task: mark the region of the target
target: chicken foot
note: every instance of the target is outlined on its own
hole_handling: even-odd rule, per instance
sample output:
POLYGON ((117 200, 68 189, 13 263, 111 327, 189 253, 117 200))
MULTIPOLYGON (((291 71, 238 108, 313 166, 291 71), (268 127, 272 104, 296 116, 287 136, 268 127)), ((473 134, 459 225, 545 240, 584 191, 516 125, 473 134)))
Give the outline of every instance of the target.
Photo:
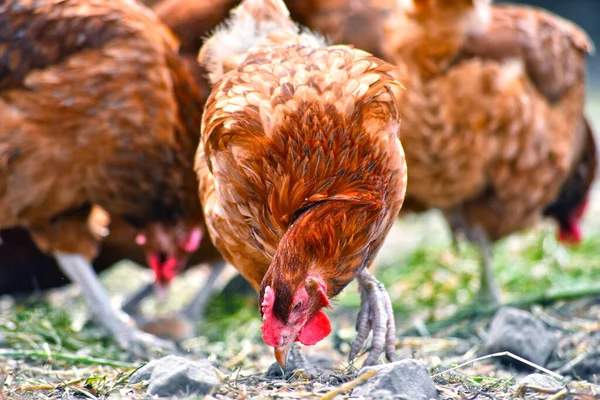
POLYGON ((122 318, 123 313, 117 310, 112 306, 110 298, 98 279, 90 263, 82 255, 54 252, 54 256, 61 270, 69 279, 80 286, 83 295, 86 299, 93 314, 102 325, 112 333, 120 347, 127 350, 137 357, 148 358, 157 350, 165 352, 175 352, 174 344, 143 332, 134 327, 127 324, 122 318))
POLYGON ((349 357, 350 360, 354 359, 363 348, 371 330, 373 333, 372 346, 368 357, 362 366, 367 366, 376 364, 380 356, 384 351, 388 361, 393 361, 396 340, 395 335, 395 322, 390 298, 384 286, 365 268, 358 274, 357 279, 361 293, 361 305, 356 324, 357 335, 352 345, 349 357))

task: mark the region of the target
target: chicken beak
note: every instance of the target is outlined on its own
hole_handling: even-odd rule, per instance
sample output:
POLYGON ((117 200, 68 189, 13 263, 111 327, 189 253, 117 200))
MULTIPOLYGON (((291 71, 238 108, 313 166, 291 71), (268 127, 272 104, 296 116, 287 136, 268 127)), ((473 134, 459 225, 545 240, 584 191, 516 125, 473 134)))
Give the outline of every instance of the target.
POLYGON ((293 344, 295 340, 295 338, 293 338, 290 340, 285 344, 281 346, 274 348, 274 352, 277 363, 282 367, 280 368, 285 368, 287 361, 289 350, 293 344))

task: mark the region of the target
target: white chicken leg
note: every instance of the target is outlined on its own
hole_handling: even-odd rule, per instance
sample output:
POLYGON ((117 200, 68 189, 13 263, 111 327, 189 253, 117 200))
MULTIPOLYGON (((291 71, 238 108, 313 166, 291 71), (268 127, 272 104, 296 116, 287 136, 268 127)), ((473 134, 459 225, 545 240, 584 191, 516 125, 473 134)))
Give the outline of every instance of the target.
POLYGON ((107 293, 99 281, 95 272, 89 262, 80 255, 55 252, 54 256, 60 268, 69 279, 80 286, 83 295, 87 301, 92 313, 99 323, 113 334, 118 344, 124 349, 139 357, 148 358, 156 350, 170 352, 175 352, 174 344, 143 332, 134 327, 127 324, 124 320, 125 314, 113 307, 107 293))
POLYGON ((367 366, 376 364, 380 356, 384 351, 388 361, 393 361, 396 340, 395 335, 395 322, 390 298, 384 286, 365 268, 358 274, 357 279, 361 293, 361 307, 357 319, 356 325, 357 335, 350 350, 349 359, 354 359, 363 348, 370 332, 373 332, 372 346, 368 357, 362 366, 367 366))
POLYGON ((477 245, 481 254, 480 275, 480 286, 478 294, 478 299, 488 305, 501 305, 502 297, 501 291, 495 279, 492 260, 492 246, 486 233, 481 227, 476 227, 471 230, 472 241, 477 245))

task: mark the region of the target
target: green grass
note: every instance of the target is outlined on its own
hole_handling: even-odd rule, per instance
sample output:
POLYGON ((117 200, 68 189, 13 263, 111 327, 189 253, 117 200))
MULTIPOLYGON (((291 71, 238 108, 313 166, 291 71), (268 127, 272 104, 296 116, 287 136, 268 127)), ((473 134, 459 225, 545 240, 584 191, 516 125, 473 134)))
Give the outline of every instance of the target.
MULTIPOLYGON (((453 248, 448 240, 420 245, 406 256, 399 255, 398 261, 379 267, 376 274, 388 289, 396 312, 401 316, 408 317, 417 313, 425 313, 427 322, 435 320, 441 311, 469 305, 474 301, 479 285, 480 256, 476 247, 461 241, 458 250, 453 248)), ((541 228, 531 232, 515 235, 494 245, 493 265, 496 278, 502 289, 506 301, 516 301, 524 297, 541 297, 544 293, 571 290, 575 287, 586 287, 600 283, 600 258, 597 253, 600 246, 600 234, 595 232, 587 236, 579 246, 568 248, 556 241, 553 228, 541 228)), ((360 300, 356 291, 349 289, 339 297, 338 304, 348 307, 357 307, 360 300)))

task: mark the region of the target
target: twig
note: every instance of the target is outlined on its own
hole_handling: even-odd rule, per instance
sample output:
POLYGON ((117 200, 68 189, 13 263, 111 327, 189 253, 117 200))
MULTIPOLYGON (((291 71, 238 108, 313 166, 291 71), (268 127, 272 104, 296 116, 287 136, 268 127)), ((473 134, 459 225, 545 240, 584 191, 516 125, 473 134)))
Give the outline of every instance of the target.
POLYGON ((589 357, 593 357, 599 354, 600 354, 600 353, 595 351, 593 352, 585 352, 581 353, 560 368, 558 370, 559 373, 567 373, 572 371, 575 366, 576 366, 589 357))
POLYGON ((539 393, 550 394, 555 394, 561 391, 563 389, 556 389, 537 386, 533 385, 529 385, 525 384, 520 386, 515 393, 515 397, 521 396, 525 394, 528 390, 532 390, 539 393))
POLYGON ((52 353, 50 354, 45 351, 29 350, 0 350, 0 357, 9 358, 40 358, 45 359, 52 358, 52 359, 68 361, 85 364, 89 364, 125 368, 137 368, 136 364, 100 358, 81 356, 65 353, 52 353))
MULTIPOLYGON (((479 306, 475 307, 469 307, 458 311, 453 315, 445 319, 426 325, 425 329, 432 335, 442 330, 457 324, 460 322, 478 317, 484 317, 493 315, 499 308, 507 306, 508 307, 525 308, 534 304, 546 304, 559 301, 591 296, 600 294, 600 285, 596 284, 577 288, 564 289, 560 290, 552 289, 544 293, 536 295, 523 297, 502 305, 483 307, 479 306)), ((415 327, 411 327, 402 332, 400 336, 409 336, 420 333, 415 327)))
POLYGON ((331 391, 322 396, 320 400, 333 400, 336 396, 353 389, 360 384, 366 381, 376 375, 376 370, 370 370, 361 375, 355 379, 346 383, 331 391))
POLYGON ((454 367, 439 373, 432 376, 432 378, 442 375, 455 370, 471 364, 476 362, 498 357, 502 357, 507 356, 519 361, 535 369, 537 369, 557 379, 561 380, 565 377, 556 373, 525 359, 510 352, 505 351, 503 352, 499 352, 487 355, 470 360, 460 364, 454 367))
POLYGON ((233 367, 244 361, 250 353, 251 352, 251 348, 247 342, 242 348, 240 352, 231 359, 230 360, 223 363, 223 366, 228 369, 233 367))
POLYGON ((84 378, 78 378, 68 382, 61 381, 57 384, 45 384, 31 385, 17 388, 17 391, 23 392, 26 391, 52 390, 64 385, 65 386, 70 386, 77 383, 81 382, 84 378))
POLYGON ((557 400, 563 397, 568 394, 568 390, 566 387, 559 392, 547 398, 549 399, 546 400, 557 400))

